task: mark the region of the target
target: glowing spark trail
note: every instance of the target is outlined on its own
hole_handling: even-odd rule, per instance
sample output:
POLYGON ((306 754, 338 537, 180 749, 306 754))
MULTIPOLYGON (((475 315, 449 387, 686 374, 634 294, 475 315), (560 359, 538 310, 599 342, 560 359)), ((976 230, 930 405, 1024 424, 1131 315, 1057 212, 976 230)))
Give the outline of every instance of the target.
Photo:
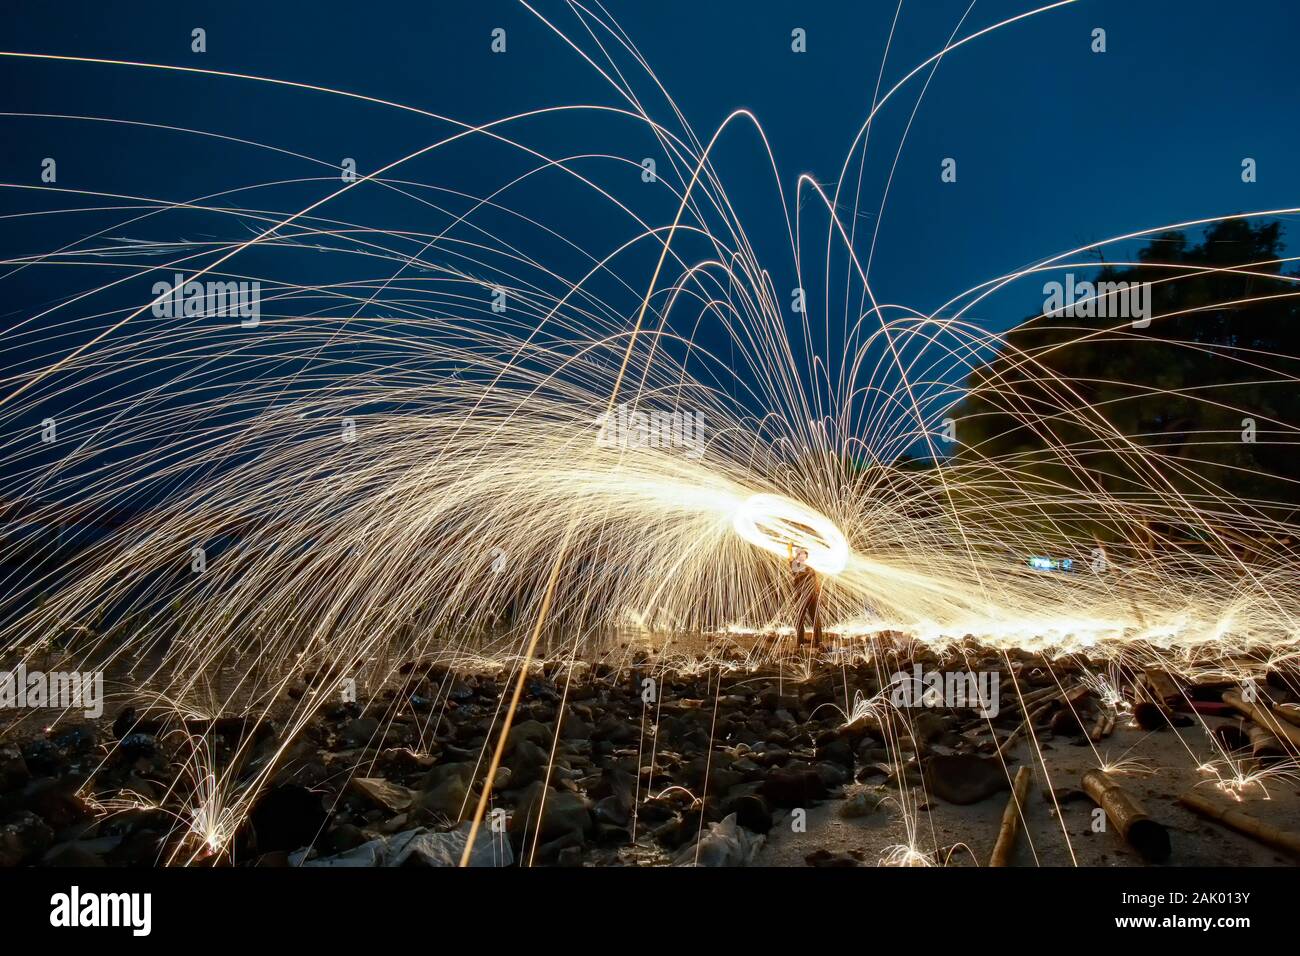
MULTIPOLYGON (((876 299, 866 267, 878 238, 856 239, 861 196, 781 173, 756 116, 737 110, 710 136, 699 136, 618 25, 603 12, 569 7, 584 29, 565 28, 524 4, 607 82, 620 105, 558 105, 475 125, 339 89, 188 67, 8 51, 0 56, 71 72, 111 68, 265 90, 418 118, 427 140, 342 186, 334 162, 268 143, 110 117, 24 113, 30 119, 191 138, 287 164, 277 179, 182 200, 5 183, 0 188, 52 204, 7 216, 11 228, 84 215, 95 231, 62 247, 3 259, 0 284, 25 270, 94 281, 13 324, 1 341, 0 458, 9 551, 24 560, 0 590, 0 652, 22 662, 62 651, 163 690, 179 711, 216 675, 230 676, 218 705, 280 722, 284 741, 224 763, 195 741, 176 863, 222 853, 304 729, 349 680, 392 688, 429 663, 499 673, 504 683, 477 768, 493 782, 526 684, 541 659, 576 667, 611 635, 630 636, 609 661, 617 668, 648 648, 685 670, 785 661, 769 637, 788 627, 789 553, 801 548, 823 580, 820 612, 847 659, 875 660, 883 643, 1087 655, 1113 671, 1087 680, 1110 709, 1122 709, 1120 669, 1152 664, 1189 674, 1210 670, 1243 678, 1300 653, 1296 512, 1273 494, 1228 492, 1222 475, 1250 470, 1215 456, 1241 445, 1236 431, 1208 424, 1246 415, 1230 385, 1246 379, 1294 391, 1294 367, 1242 349, 1179 338, 1182 314, 1155 315, 1147 332, 1189 355, 1213 354, 1231 374, 1181 391, 1149 387, 1142 397, 1192 408, 1181 454, 1115 425, 1127 383, 1064 377, 1051 364, 1060 351, 1139 337, 1127 319, 1056 326, 1035 345, 981 328, 970 311, 1010 285, 1096 264, 1090 255, 1171 229, 1156 223, 980 283, 929 314, 876 299), (176 290, 151 291, 176 275, 200 288, 195 302, 257 283, 257 320, 160 307, 176 290), (713 148, 724 136, 754 148, 743 175, 771 185, 764 209, 737 208, 713 148), (610 152, 619 135, 653 138, 662 158, 652 201, 628 155, 610 152), (481 151, 510 158, 494 187, 459 188, 432 162, 478 166, 481 151), (537 214, 529 198, 548 190, 582 200, 591 235, 537 214), (940 438, 956 425, 1001 421, 1023 441, 1012 451, 992 437, 944 446, 940 438), (746 229, 751 215, 777 224, 779 255, 761 260, 746 229), (49 530, 92 529, 64 561, 47 561, 49 530), (558 150, 538 129, 578 119, 591 127, 558 150), (33 411, 47 409, 64 441, 32 442, 33 411), (806 309, 792 314, 772 275, 796 276, 806 309), (303 280, 304 255, 330 263, 329 281, 303 280), (825 275, 808 266, 809 233, 825 243, 825 275), (656 120, 634 78, 667 104, 656 120), (703 650, 672 657, 683 635, 703 650), (415 212, 394 227, 389 203, 415 212)), ((1213 269, 1142 259, 1162 287, 1244 278, 1252 291, 1233 308, 1300 297, 1290 258, 1213 269)), ((844 159, 864 161, 871 121, 941 60, 945 69, 982 37, 1069 4, 1062 0, 954 38, 878 96, 844 159)), ((1226 756, 1205 769, 1232 791, 1295 773, 1248 771, 1226 756)), ((907 841, 883 854, 885 864, 929 865, 909 808, 907 841)), ((1267 445, 1296 446, 1296 422, 1259 421, 1267 445)), ((466 802, 472 842, 491 800, 491 781, 466 802)), ((1285 208, 1173 224, 1184 229, 1300 212, 1285 208)), ((843 703, 853 720, 879 716, 873 698, 843 703)), ((420 727, 431 738, 445 695, 420 727)))

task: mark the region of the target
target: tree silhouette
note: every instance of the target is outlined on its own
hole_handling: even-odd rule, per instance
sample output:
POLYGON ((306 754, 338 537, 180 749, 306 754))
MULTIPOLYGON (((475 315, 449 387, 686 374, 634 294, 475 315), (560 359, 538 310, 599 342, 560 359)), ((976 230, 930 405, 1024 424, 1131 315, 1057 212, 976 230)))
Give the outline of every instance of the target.
MULTIPOLYGON (((968 395, 956 411, 961 445, 956 464, 992 459, 1033 483, 1127 496, 1158 485, 1202 502, 1214 497, 1240 499, 1280 518, 1289 515, 1300 500, 1300 457, 1297 453, 1295 426, 1300 417, 1300 277, 1282 269, 1281 224, 1229 220, 1208 228, 1198 243, 1179 231, 1160 235, 1139 250, 1136 265, 1101 265, 1089 279, 1097 283, 1149 283, 1151 324, 1137 327, 1127 318, 1108 317, 1049 314, 1032 317, 1007 334, 996 358, 970 375, 968 395)), ((1184 537, 1196 531, 1169 520, 1152 522, 1154 536, 1184 537)))

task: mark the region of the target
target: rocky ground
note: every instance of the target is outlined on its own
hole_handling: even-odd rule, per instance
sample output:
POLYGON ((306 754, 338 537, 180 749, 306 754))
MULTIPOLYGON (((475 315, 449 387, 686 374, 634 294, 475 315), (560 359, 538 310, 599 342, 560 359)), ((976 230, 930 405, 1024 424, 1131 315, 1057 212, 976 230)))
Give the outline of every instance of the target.
MULTIPOLYGON (((1082 788, 1083 773, 1101 766, 1169 835, 1168 865, 1265 865, 1297 862, 1285 853, 1202 818, 1175 801, 1193 789, 1291 832, 1300 832, 1300 795, 1289 741, 1261 742, 1262 731, 1220 700, 1232 683, 1176 681, 1164 674, 1124 673, 1117 687, 1121 713, 1108 732, 1105 718, 1116 698, 1094 682, 1085 662, 987 654, 974 664, 1002 676, 996 717, 941 703, 895 709, 876 696, 892 673, 919 663, 936 670, 956 664, 925 657, 853 663, 790 658, 755 669, 713 661, 670 670, 652 661, 563 669, 552 662, 529 675, 495 780, 472 862, 478 865, 690 865, 854 866, 893 862, 983 866, 989 859, 1019 766, 1032 773, 1013 865, 1112 865, 1151 863, 1128 843, 1082 788), (1232 770, 1257 776, 1236 797, 1215 786, 1216 776, 1201 767, 1227 753, 1240 758, 1232 770)), ((0 744, 0 865, 448 865, 459 860, 512 687, 508 672, 474 673, 412 663, 396 683, 369 699, 307 707, 314 683, 305 677, 268 714, 197 718, 127 705, 95 723, 64 717, 46 728, 29 719, 9 728, 0 744)), ((1272 702, 1290 701, 1294 675, 1273 674, 1264 686, 1272 702)))

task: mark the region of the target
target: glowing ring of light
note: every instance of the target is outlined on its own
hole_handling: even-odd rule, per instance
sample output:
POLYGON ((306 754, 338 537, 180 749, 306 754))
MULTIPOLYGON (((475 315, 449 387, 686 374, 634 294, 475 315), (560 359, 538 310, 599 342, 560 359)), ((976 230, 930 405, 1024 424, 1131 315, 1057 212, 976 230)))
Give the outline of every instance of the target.
POLYGON ((840 573, 847 564, 848 544, 840 530, 825 516, 787 497, 773 494, 756 494, 744 501, 733 516, 733 528, 741 538, 762 549, 782 557, 788 556, 790 547, 807 549, 809 566, 821 573, 832 575, 840 573))

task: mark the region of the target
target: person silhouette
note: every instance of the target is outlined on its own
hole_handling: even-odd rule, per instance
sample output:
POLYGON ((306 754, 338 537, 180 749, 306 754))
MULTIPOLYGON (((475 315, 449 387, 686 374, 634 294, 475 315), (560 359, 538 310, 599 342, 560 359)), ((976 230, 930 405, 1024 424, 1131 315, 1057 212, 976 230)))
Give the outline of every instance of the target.
POLYGON ((797 639, 796 647, 801 646, 805 643, 805 626, 811 618, 813 634, 813 647, 820 647, 822 640, 822 634, 819 609, 821 586, 819 575, 808 563, 809 553, 802 547, 792 551, 790 562, 798 611, 795 631, 797 639))

